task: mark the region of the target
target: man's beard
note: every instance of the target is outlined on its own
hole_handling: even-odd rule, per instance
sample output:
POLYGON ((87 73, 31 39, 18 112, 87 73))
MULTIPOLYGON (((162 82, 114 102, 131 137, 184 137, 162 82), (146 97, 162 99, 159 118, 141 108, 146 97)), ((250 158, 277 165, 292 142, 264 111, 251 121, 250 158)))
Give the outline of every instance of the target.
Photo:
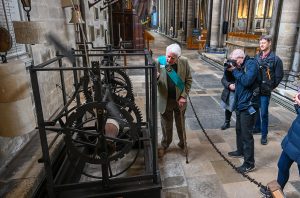
POLYGON ((264 52, 270 51, 270 47, 265 47, 267 48, 261 50, 264 52))

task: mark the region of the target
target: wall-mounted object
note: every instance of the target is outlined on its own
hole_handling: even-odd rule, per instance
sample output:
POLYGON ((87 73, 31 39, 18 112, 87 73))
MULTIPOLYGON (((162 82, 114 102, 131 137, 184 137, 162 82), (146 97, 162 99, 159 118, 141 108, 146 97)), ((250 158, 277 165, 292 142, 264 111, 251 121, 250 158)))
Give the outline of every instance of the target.
POLYGON ((33 113, 33 109, 32 102, 30 94, 30 88, 25 66, 24 62, 19 60, 12 60, 5 64, 0 64, 0 128, 0 136, 8 137, 12 137, 26 134, 34 130, 36 125, 33 113))
POLYGON ((31 0, 21 0, 21 1, 23 8, 23 9, 26 13, 28 21, 30 21, 30 14, 29 14, 31 10, 31 0))
POLYGON ((46 31, 46 25, 44 22, 30 21, 13 21, 13 25, 16 39, 16 43, 27 44, 37 44, 46 43, 45 35, 46 31))
POLYGON ((77 0, 61 0, 61 4, 62 8, 71 7, 73 7, 75 5, 79 5, 79 1, 77 0))
POLYGON ((70 21, 68 22, 71 23, 77 24, 84 23, 85 23, 82 18, 81 16, 81 12, 77 9, 79 8, 74 7, 76 8, 72 8, 72 16, 70 21))

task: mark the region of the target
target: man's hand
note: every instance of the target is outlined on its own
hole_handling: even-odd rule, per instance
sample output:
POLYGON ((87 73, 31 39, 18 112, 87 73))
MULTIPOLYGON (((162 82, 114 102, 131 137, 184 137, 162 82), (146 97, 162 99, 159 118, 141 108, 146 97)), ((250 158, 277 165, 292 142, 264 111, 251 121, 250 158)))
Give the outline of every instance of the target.
POLYGON ((235 90, 235 84, 230 84, 229 87, 230 90, 233 91, 235 90))
POLYGON ((160 72, 157 72, 157 80, 159 78, 160 74, 160 72))
POLYGON ((178 101, 178 104, 181 109, 184 105, 185 105, 187 101, 184 97, 180 97, 178 101))
POLYGON ((300 93, 299 93, 295 95, 293 99, 294 99, 294 102, 298 104, 300 107, 300 93))

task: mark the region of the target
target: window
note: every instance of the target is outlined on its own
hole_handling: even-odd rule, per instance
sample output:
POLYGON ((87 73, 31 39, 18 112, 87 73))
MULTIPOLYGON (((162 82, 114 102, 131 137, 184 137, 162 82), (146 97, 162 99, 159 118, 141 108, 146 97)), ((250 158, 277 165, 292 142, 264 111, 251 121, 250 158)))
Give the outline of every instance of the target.
POLYGON ((100 37, 100 29, 95 29, 96 31, 96 36, 99 37, 100 37))
POLYGON ((0 4, 0 26, 3 27, 9 31, 12 37, 12 47, 7 53, 7 58, 13 57, 19 55, 26 53, 26 46, 23 44, 17 44, 16 41, 13 26, 12 21, 19 21, 22 19, 20 11, 21 7, 20 9, 19 1, 13 0, 2 0, 0 4))
POLYGON ((107 11, 105 10, 103 10, 103 20, 106 21, 107 19, 107 11))
POLYGON ((95 41, 95 37, 94 26, 89 26, 90 36, 91 41, 95 41))
POLYGON ((274 0, 257 0, 256 4, 255 17, 256 18, 264 18, 265 12, 266 14, 266 18, 270 18, 272 17, 273 1, 274 0))
POLYGON ((104 27, 102 24, 100 25, 101 37, 104 37, 105 36, 104 27))
POLYGON ((95 7, 94 8, 94 20, 99 20, 99 9, 95 7))
POLYGON ((238 6, 238 18, 241 19, 246 19, 248 15, 248 0, 240 0, 238 6))

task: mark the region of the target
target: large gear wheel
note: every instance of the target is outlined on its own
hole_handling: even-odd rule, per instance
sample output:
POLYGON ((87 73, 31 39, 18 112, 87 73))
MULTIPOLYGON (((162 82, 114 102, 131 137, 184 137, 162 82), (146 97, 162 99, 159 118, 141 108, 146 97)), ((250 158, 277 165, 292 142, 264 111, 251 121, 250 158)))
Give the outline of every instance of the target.
MULTIPOLYGON (((112 91, 112 93, 115 97, 116 98, 126 98, 132 101, 134 101, 134 97, 133 93, 131 80, 125 72, 121 70, 116 70, 108 72, 110 76, 110 80, 109 80, 104 77, 102 81, 102 85, 107 84, 109 84, 112 91)), ((86 103, 94 101, 93 100, 92 93, 94 88, 89 86, 90 78, 89 76, 82 76, 81 81, 83 89, 83 93, 85 97, 86 101, 86 103)), ((104 72, 102 75, 104 76, 104 72)))
POLYGON ((82 85, 83 90, 83 94, 85 98, 87 104, 88 103, 93 101, 92 95, 92 91, 90 87, 89 89, 89 86, 90 80, 88 75, 83 75, 85 76, 81 77, 81 81, 80 81, 82 85))
POLYGON ((137 125, 137 129, 140 133, 141 128, 141 124, 143 120, 142 114, 140 110, 136 104, 132 101, 126 98, 119 97, 115 97, 113 98, 115 103, 121 106, 132 116, 133 120, 133 122, 137 125))
POLYGON ((134 101, 133 90, 132 83, 128 75, 122 70, 112 70, 110 71, 109 72, 110 78, 109 80, 105 79, 103 79, 102 83, 105 84, 107 84, 106 83, 111 85, 112 93, 118 97, 126 98, 132 101, 134 101))
POLYGON ((65 140, 69 153, 78 157, 85 162, 92 164, 106 164, 112 161, 122 158, 131 150, 133 145, 138 141, 139 137, 137 130, 137 125, 133 123, 134 118, 130 115, 124 107, 117 105, 120 114, 120 118, 115 118, 120 124, 119 135, 114 138, 106 136, 103 130, 103 123, 106 123, 106 120, 111 117, 106 108, 106 103, 99 103, 94 102, 85 104, 78 108, 68 117, 64 130, 65 136, 65 140), (93 116, 90 112, 94 112, 103 122, 97 125, 97 118, 93 116), (81 119, 85 116, 85 120, 79 124, 77 119, 81 119), (116 145, 116 150, 112 150, 111 145, 116 145))

